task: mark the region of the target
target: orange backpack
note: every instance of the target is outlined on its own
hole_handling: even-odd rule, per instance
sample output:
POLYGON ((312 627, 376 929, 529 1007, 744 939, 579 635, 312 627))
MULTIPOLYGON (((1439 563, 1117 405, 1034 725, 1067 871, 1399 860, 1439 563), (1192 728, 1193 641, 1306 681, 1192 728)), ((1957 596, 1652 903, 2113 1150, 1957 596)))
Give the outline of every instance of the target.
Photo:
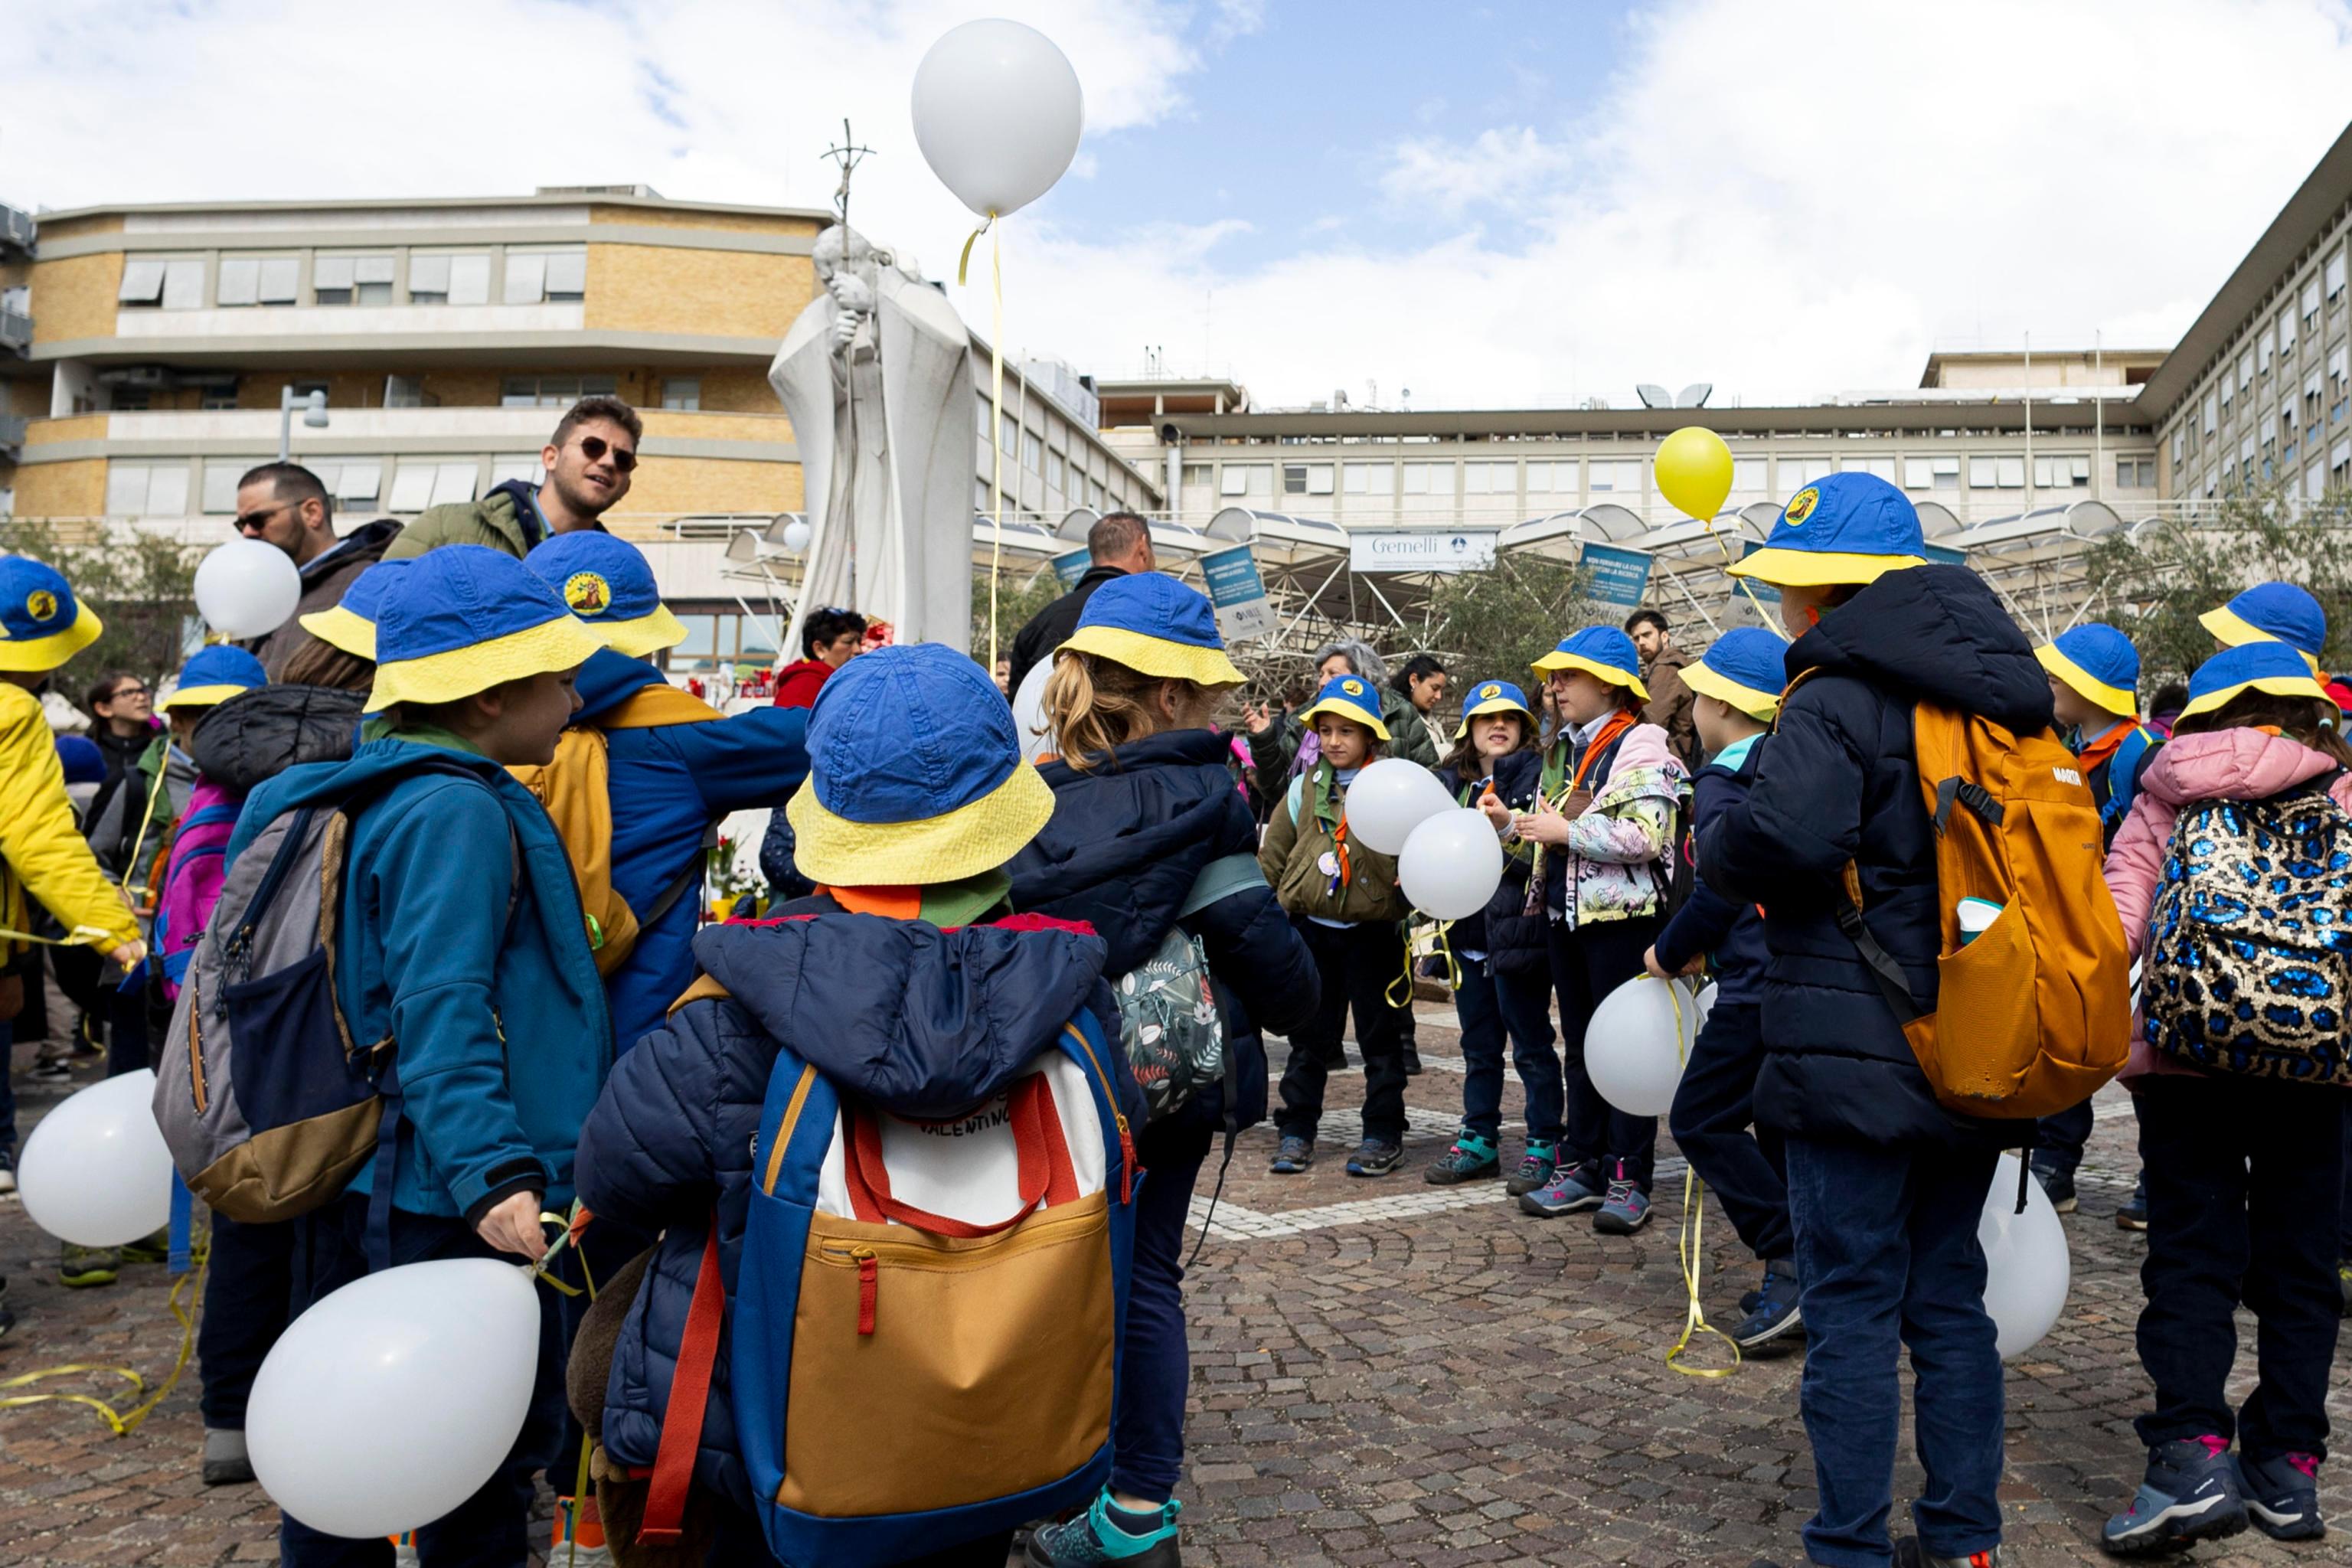
POLYGON ((1991 720, 1925 701, 1914 709, 1915 761, 1935 833, 1940 941, 1937 1007, 1924 1010, 1912 994, 1905 973, 1864 923, 1858 871, 1848 863, 1839 923, 1872 970, 1939 1102, 1948 1110, 1979 1118, 2027 1119, 2053 1114, 2087 1100, 2125 1065, 2130 1036, 2129 966, 2120 921, 2104 879, 2102 824, 2075 758, 2049 731, 2021 737, 1991 720), (2001 906, 1990 927, 1962 945, 1957 907, 1967 897, 2001 906))

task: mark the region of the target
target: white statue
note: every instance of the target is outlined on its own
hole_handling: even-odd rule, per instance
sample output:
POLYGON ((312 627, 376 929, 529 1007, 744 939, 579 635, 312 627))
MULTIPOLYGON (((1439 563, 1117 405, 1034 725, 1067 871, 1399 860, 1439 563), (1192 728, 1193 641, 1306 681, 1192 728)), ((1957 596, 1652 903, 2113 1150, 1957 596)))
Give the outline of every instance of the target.
POLYGON ((837 605, 890 623, 898 642, 931 641, 970 650, 975 393, 967 329, 941 293, 855 231, 838 224, 822 232, 813 247, 814 268, 824 288, 795 320, 770 368, 770 380, 793 423, 803 478, 805 518, 811 531, 803 584, 781 657, 797 658, 803 620, 814 608, 837 605))

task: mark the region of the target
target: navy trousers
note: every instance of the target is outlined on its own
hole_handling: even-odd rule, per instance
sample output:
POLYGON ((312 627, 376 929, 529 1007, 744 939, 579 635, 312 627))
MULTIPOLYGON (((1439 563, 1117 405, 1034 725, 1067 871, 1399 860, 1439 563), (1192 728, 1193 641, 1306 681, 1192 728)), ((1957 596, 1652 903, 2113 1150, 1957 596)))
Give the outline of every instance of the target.
POLYGON ((1763 1055, 1759 1007, 1753 1004, 1717 1003, 1695 1042, 1668 1120, 1676 1143, 1699 1178, 1712 1189, 1743 1242, 1761 1260, 1792 1258, 1794 1237, 1790 1221, 1784 1142, 1776 1130, 1751 1127, 1754 1121, 1754 1090, 1763 1055))
POLYGON ((210 1248, 197 1341, 204 1423, 207 1429, 243 1430, 252 1384, 265 1358, 290 1321, 296 1297, 297 1231, 301 1220, 247 1225, 215 1212, 211 1220, 210 1248))
POLYGON ((1460 983, 1454 990, 1465 1062, 1464 1126, 1492 1143, 1499 1135, 1506 1042, 1526 1097, 1526 1134, 1528 1143, 1556 1143, 1563 1134, 1564 1096, 1561 1064, 1554 1048, 1546 978, 1541 973, 1496 973, 1486 958, 1460 958, 1460 983))
POLYGON ((1136 1201, 1133 1262, 1122 1348, 1122 1372, 1115 1416, 1111 1489, 1158 1503, 1171 1497, 1182 1469, 1184 1409, 1189 1383, 1188 1340, 1181 1289, 1186 1216, 1201 1168, 1213 1142, 1213 1124, 1197 1105, 1143 1132, 1137 1157, 1147 1174, 1136 1201))
POLYGON ((1558 1162, 1562 1168, 1601 1161, 1606 1177, 1616 1178, 1619 1168, 1645 1193, 1650 1191, 1654 1164, 1657 1117, 1635 1117, 1611 1107, 1593 1086, 1585 1061, 1585 1028, 1601 1001, 1620 985, 1643 973, 1643 954, 1654 942, 1664 921, 1654 915, 1592 923, 1572 929, 1557 920, 1549 923, 1551 977, 1559 1000, 1566 1127, 1558 1162))

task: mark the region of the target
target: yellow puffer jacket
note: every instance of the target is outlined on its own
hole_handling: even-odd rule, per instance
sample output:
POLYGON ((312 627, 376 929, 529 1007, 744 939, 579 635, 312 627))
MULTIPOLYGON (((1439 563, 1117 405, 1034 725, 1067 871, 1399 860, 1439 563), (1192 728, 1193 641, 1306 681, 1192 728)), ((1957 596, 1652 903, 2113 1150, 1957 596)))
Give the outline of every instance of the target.
MULTIPOLYGON (((136 922, 81 837, 66 791, 55 742, 38 700, 19 685, 0 681, 0 927, 17 932, 29 930, 28 897, 51 912, 76 938, 105 952, 140 937, 136 922)), ((0 940, 0 950, 13 954, 29 944, 0 940)))

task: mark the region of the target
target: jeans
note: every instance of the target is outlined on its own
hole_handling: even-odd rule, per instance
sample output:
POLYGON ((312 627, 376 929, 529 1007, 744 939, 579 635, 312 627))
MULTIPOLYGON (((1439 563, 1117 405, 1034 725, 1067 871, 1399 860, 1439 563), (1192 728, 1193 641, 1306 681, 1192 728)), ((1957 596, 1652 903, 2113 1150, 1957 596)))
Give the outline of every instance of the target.
POLYGON ((1185 1222, 1198 1174, 1212 1144, 1213 1123, 1194 1110, 1143 1132, 1137 1158, 1148 1174, 1136 1199, 1134 1248, 1114 1430, 1111 1489, 1157 1502, 1168 1500, 1181 1475, 1184 1409, 1189 1382, 1187 1331, 1181 1292, 1185 1222))
POLYGON ((1761 1260, 1792 1258, 1794 1239, 1790 1222, 1784 1142, 1775 1130, 1759 1127, 1752 1133, 1755 1087, 1763 1055, 1759 1007, 1754 1004, 1717 1003, 1695 1042, 1668 1120, 1675 1140, 1698 1177, 1711 1187, 1744 1244, 1761 1260))
POLYGON ((2216 1074, 2194 1077, 2151 1075, 2137 1082, 2149 1218, 2137 1346, 2155 1388, 2155 1409, 2135 1424, 2147 1446, 2205 1434, 2236 1438, 2244 1456, 2261 1460, 2294 1451, 2325 1457, 2329 1424, 2325 1406, 2342 1308, 2334 1258, 2345 1172, 2343 1090, 2279 1080, 2216 1074), (2232 1313, 2242 1303, 2257 1316, 2258 1384, 2234 1419, 2225 1388, 2238 1344, 2232 1313))
POLYGON ((2083 1103, 2039 1121, 2032 1163, 2037 1170, 2062 1171, 2070 1174, 2078 1168, 2094 1125, 2093 1104, 2086 1099, 2083 1103))
POLYGON ((243 1430, 250 1390, 260 1366, 290 1320, 297 1289, 295 1275, 299 1220, 257 1224, 240 1223, 216 1212, 212 1217, 209 1258, 197 1340, 204 1426, 208 1429, 243 1430))
MULTIPOLYGON (((532 1477, 556 1458, 563 1417, 562 1359, 555 1291, 542 1292, 537 1368, 530 1405, 508 1461, 477 1492, 443 1518, 415 1529, 415 1542, 422 1568, 517 1568, 528 1560, 532 1477)), ((299 1221, 298 1249, 307 1249, 307 1267, 298 1286, 298 1311, 366 1274, 366 1195, 350 1194, 299 1221)), ((394 1266, 428 1259, 484 1257, 515 1260, 488 1247, 463 1220, 394 1210, 391 1222, 392 1256, 394 1266)), ((355 1540, 324 1534, 286 1516, 280 1529, 280 1563, 287 1568, 392 1568, 394 1550, 386 1539, 355 1540)))
POLYGON ((1290 1055, 1280 1082, 1280 1108, 1275 1120, 1282 1135, 1317 1138, 1328 1074, 1326 1053, 1337 1053, 1350 1007, 1366 1079, 1361 1135, 1366 1139, 1402 1144, 1405 1131, 1403 1047, 1396 1020, 1402 1009, 1391 1005, 1386 992, 1402 976, 1405 952, 1399 926, 1386 921, 1332 927, 1293 917, 1318 964, 1321 996, 1313 1018, 1292 1034, 1290 1055))
POLYGON ((1819 1501, 1802 1533, 1811 1561, 1833 1568, 1881 1568, 1892 1560, 1888 1526, 1901 1408, 1897 1344, 1908 1345, 1915 1379, 1915 1447, 1927 1479, 1912 1511, 1921 1545, 1932 1555, 1959 1558, 1997 1546, 2001 1531, 1998 1496, 2003 1453, 2003 1375, 1992 1321, 1982 1304, 1987 1264, 1976 1235, 1996 1166, 1997 1152, 1878 1147, 1824 1142, 1792 1135, 1785 1142, 1790 1199, 1809 1342, 1801 1390, 1801 1407, 1814 1457, 1819 1501))
POLYGON ((1465 1068, 1463 1123, 1470 1131, 1492 1142, 1499 1135, 1505 1043, 1507 1036, 1513 1065, 1526 1095, 1526 1133, 1528 1143, 1557 1142, 1562 1135, 1564 1109, 1562 1069, 1555 1049, 1545 978, 1541 973, 1495 973, 1485 958, 1459 959, 1460 981, 1454 991, 1465 1068))
POLYGON ((1607 1176, 1633 1180, 1644 1194, 1651 1190, 1658 1119, 1633 1116, 1611 1107, 1593 1086, 1585 1064, 1585 1029, 1600 1002, 1620 985, 1643 973, 1643 956, 1664 923, 1655 915, 1588 924, 1571 929, 1557 920, 1549 923, 1551 980, 1559 999, 1563 1073, 1565 1130, 1559 1163, 1563 1169, 1601 1159, 1607 1176))

